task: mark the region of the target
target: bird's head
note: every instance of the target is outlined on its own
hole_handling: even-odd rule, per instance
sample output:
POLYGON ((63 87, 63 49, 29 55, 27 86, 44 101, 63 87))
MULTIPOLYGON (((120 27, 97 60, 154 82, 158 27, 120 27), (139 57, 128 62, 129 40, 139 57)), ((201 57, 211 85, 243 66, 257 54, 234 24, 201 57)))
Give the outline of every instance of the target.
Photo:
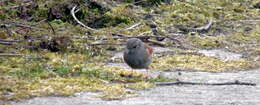
POLYGON ((126 48, 129 50, 133 50, 141 48, 143 46, 143 42, 139 39, 135 38, 132 38, 128 40, 126 44, 126 48))

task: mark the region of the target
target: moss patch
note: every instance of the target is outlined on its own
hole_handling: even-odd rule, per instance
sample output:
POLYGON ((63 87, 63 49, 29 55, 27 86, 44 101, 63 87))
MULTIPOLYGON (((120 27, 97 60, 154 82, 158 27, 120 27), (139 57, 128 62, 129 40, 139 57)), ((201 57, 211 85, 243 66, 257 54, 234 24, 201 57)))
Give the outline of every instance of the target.
MULTIPOLYGON (((243 30, 239 30, 239 32, 234 33, 226 35, 211 36, 207 36, 191 35, 188 36, 187 39, 192 42, 193 45, 197 47, 206 48, 218 48, 222 47, 229 46, 230 49, 245 45, 249 46, 252 45, 257 44, 260 40, 260 34, 259 29, 260 26, 258 25, 257 24, 256 29, 250 30, 252 31, 245 33, 241 31, 243 30)), ((243 49, 240 50, 243 51, 243 49)))
POLYGON ((108 91, 106 91, 98 96, 99 97, 106 100, 116 100, 125 98, 130 97, 135 97, 139 95, 135 92, 137 91, 130 90, 125 90, 128 89, 140 90, 149 89, 153 87, 154 87, 154 85, 150 83, 144 82, 137 82, 137 83, 121 84, 109 86, 110 87, 104 88, 108 91))
POLYGON ((193 44, 195 44, 195 46, 198 46, 206 48, 216 48, 225 46, 225 44, 221 38, 220 36, 216 37, 204 37, 197 35, 193 35, 195 36, 189 36, 189 37, 188 39, 192 41, 193 44))
POLYGON ((17 78, 9 77, 1 77, 0 88, 1 95, 0 99, 5 100, 19 100, 32 97, 39 96, 55 95, 64 96, 71 95, 76 92, 83 91, 96 91, 101 90, 102 87, 105 87, 100 83, 103 83, 99 81, 91 78, 82 77, 66 78, 62 78, 56 77, 58 78, 44 79, 37 79, 37 78, 30 80, 22 80, 17 78))
MULTIPOLYGON (((94 62, 90 60, 98 61, 104 59, 99 56, 88 58, 93 55, 77 53, 52 53, 48 52, 42 53, 36 53, 30 52, 32 57, 38 57, 44 59, 31 59, 24 57, 7 57, 1 58, 0 65, 1 76, 0 87, 0 100, 18 100, 25 99, 38 96, 48 96, 52 95, 65 96, 72 96, 75 92, 84 91, 89 91, 94 92, 98 91, 102 93, 99 97, 106 99, 120 99, 138 95, 134 92, 129 92, 126 90, 130 88, 135 90, 135 91, 152 87, 152 83, 144 82, 148 75, 141 74, 137 72, 134 72, 116 67, 107 67, 102 63, 94 62), (107 84, 112 82, 115 84, 107 84), (118 93, 114 93, 115 90, 118 93)), ((22 51, 22 52, 30 53, 26 51, 22 51)))
MULTIPOLYGON (((97 96, 106 99, 110 99, 108 100, 117 99, 121 99, 123 98, 137 96, 137 95, 134 91, 130 92, 126 90, 128 89, 141 90, 153 87, 152 83, 144 82, 144 78, 140 75, 143 75, 136 72, 133 74, 136 76, 123 76, 123 74, 130 74, 122 70, 116 70, 113 68, 106 68, 108 69, 98 70, 92 71, 80 72, 81 76, 66 76, 61 77, 54 72, 55 77, 50 77, 44 78, 42 77, 43 73, 40 73, 41 76, 35 76, 27 79, 19 78, 11 76, 1 76, 0 89, 0 100, 19 100, 33 97, 38 96, 47 96, 51 95, 66 96, 70 96, 77 92, 81 91, 102 92, 100 96, 97 96), (108 84, 104 81, 112 82, 116 81, 120 83, 114 84, 108 84), (133 82, 130 84, 125 84, 125 83, 133 82)), ((65 74, 70 74, 63 71, 59 71, 65 74)), ((50 75, 50 73, 45 73, 46 75, 50 75)), ((28 73, 33 74, 32 71, 28 73)))
POLYGON ((154 62, 153 63, 151 66, 152 69, 161 70, 175 70, 179 68, 183 69, 199 71, 217 72, 234 70, 241 69, 239 70, 244 69, 251 68, 251 64, 252 65, 255 63, 253 62, 247 61, 246 59, 242 59, 230 61, 224 61, 216 58, 203 56, 193 55, 177 55, 175 56, 169 55, 166 56, 158 58, 154 58, 154 62))
MULTIPOLYGON (((153 83, 144 82, 147 77, 147 75, 122 69, 118 67, 108 67, 104 65, 109 58, 106 49, 111 49, 118 50, 118 45, 114 44, 124 44, 125 39, 113 40, 112 37, 116 37, 110 33, 122 33, 130 36, 143 35, 152 35, 151 25, 151 21, 155 22, 158 29, 157 35, 167 35, 175 38, 181 41, 192 49, 201 48, 228 48, 235 52, 249 54, 246 58, 233 61, 225 61, 215 58, 196 55, 189 55, 196 51, 182 49, 175 52, 187 55, 166 55, 162 57, 154 57, 154 61, 151 66, 152 69, 163 70, 172 70, 178 68, 189 69, 199 71, 209 71, 214 72, 246 69, 257 66, 259 59, 259 23, 255 22, 249 22, 244 20, 252 20, 259 15, 258 2, 251 0, 222 1, 220 0, 204 0, 190 1, 172 0, 172 4, 168 3, 164 0, 149 0, 140 2, 140 4, 126 4, 135 2, 132 0, 117 1, 101 0, 97 0, 89 2, 85 0, 41 0, 28 2, 24 0, 6 0, 0 3, 0 38, 8 40, 25 40, 21 42, 15 42, 11 45, 6 45, 0 44, 0 53, 15 53, 24 54, 27 56, 15 57, 0 57, 0 100, 19 100, 37 96, 60 95, 64 96, 71 95, 79 91, 102 91, 100 97, 110 100, 136 96, 136 91, 151 88, 153 83), (195 28, 206 24, 209 19, 213 19, 213 24, 210 30, 202 35, 184 35, 170 36, 174 33, 181 33, 180 26, 184 27, 195 28), (75 15, 80 21, 89 26, 99 28, 99 31, 93 32, 77 24, 70 14, 70 11, 74 4, 78 6, 75 15), (132 30, 126 30, 126 28, 141 22, 141 25, 132 30), (31 28, 13 25, 17 23, 32 27, 31 28), (100 38, 112 38, 108 40, 94 40, 100 38), (101 46, 97 45, 93 45, 93 43, 106 43, 101 46), (56 48, 61 50, 53 50, 49 48, 56 48), (107 46, 106 42, 113 45, 107 46), (49 44, 46 49, 45 43, 49 44), (67 38, 65 41, 60 38, 67 38), (44 19, 48 19, 45 21, 40 21, 44 19), (135 91, 128 91, 130 89, 135 91)), ((160 81, 167 81, 172 80, 161 76, 148 80, 149 82, 160 81)), ((171 41, 167 39, 167 44, 172 45, 171 41)))

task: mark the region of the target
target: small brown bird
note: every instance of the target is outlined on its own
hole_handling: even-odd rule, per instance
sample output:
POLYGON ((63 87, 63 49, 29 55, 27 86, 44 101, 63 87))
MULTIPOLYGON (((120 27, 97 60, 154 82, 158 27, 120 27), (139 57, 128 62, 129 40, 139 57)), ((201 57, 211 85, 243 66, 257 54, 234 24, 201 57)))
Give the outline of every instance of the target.
POLYGON ((147 70, 149 65, 151 64, 152 60, 152 58, 153 48, 149 46, 143 42, 139 39, 135 38, 132 38, 127 41, 125 50, 123 56, 124 60, 128 66, 129 66, 134 69, 145 69, 147 70))

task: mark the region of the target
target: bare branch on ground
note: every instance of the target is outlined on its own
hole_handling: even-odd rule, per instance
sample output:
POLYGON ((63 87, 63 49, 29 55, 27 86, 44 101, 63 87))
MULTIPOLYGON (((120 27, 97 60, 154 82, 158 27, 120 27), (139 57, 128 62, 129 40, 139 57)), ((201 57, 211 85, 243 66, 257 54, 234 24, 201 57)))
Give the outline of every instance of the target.
POLYGON ((51 28, 52 31, 55 36, 56 34, 56 33, 52 25, 48 22, 47 23, 51 28))
POLYGON ((12 27, 10 26, 23 27, 33 29, 39 30, 42 31, 46 29, 36 27, 34 26, 27 25, 13 22, 9 22, 11 23, 1 24, 0 27, 1 25, 1 29, 2 27, 7 28, 12 27))
POLYGON ((184 32, 197 32, 202 33, 200 32, 205 32, 209 31, 209 30, 213 23, 213 22, 212 18, 211 21, 210 19, 207 25, 196 28, 193 28, 181 27, 179 29, 184 32))
POLYGON ((95 29, 94 29, 90 27, 89 27, 81 22, 82 21, 79 21, 75 15, 75 10, 77 6, 76 5, 72 8, 71 13, 71 14, 76 22, 82 26, 90 30, 95 31, 97 30, 95 29))
POLYGON ((138 24, 135 24, 125 29, 126 30, 134 30, 132 29, 136 28, 142 24, 140 23, 136 23, 138 24))
POLYGON ((203 83, 189 82, 178 81, 174 82, 155 82, 155 85, 160 86, 175 85, 211 85, 215 86, 228 85, 243 85, 252 86, 256 86, 256 84, 254 83, 245 82, 241 82, 237 80, 233 82, 214 83, 203 83))
POLYGON ((9 57, 16 56, 26 56, 23 54, 19 54, 7 53, 0 53, 0 56, 11 56, 9 57))

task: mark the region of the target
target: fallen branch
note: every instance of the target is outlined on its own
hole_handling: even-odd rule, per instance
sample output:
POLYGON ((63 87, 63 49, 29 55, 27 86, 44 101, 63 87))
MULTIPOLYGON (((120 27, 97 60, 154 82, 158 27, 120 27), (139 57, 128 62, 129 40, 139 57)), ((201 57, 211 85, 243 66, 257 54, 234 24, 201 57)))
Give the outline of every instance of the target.
POLYGON ((213 21, 211 19, 208 24, 204 26, 198 28, 194 28, 195 31, 208 31, 213 23, 213 21))
POLYGON ((52 31, 55 36, 56 34, 56 33, 52 25, 48 22, 47 23, 51 28, 52 31))
POLYGON ((75 10, 77 6, 76 5, 72 8, 71 13, 71 14, 76 22, 86 28, 93 31, 95 31, 97 30, 90 27, 87 26, 77 19, 75 15, 75 10))
POLYGON ((42 31, 46 29, 44 29, 40 28, 28 25, 17 23, 12 22, 12 23, 5 24, 1 24, 0 27, 3 28, 8 28, 12 26, 23 27, 27 28, 34 29, 42 31))
POLYGON ((229 82, 217 83, 202 83, 188 82, 177 81, 175 82, 155 82, 155 85, 157 86, 161 86, 176 85, 211 85, 215 86, 228 85, 243 85, 252 86, 256 86, 256 85, 255 83, 241 82, 237 80, 233 82, 229 82))
POLYGON ((35 25, 33 26, 40 24, 48 19, 44 19, 42 20, 41 20, 38 22, 32 25, 35 25))
POLYGON ((21 42, 23 40, 10 40, 0 39, 0 42, 21 42))
POLYGON ((131 38, 138 38, 144 41, 145 42, 149 42, 155 44, 153 45, 158 45, 163 47, 167 46, 164 44, 156 41, 150 40, 148 39, 153 38, 165 38, 162 36, 130 36, 122 34, 112 34, 123 38, 128 38, 126 39, 131 38))
POLYGON ((0 57, 23 57, 27 60, 33 61, 34 59, 34 61, 47 60, 48 58, 34 57, 29 56, 24 54, 20 54, 6 53, 0 53, 0 57))
POLYGON ((10 42, 1 42, 0 40, 0 44, 5 45, 12 45, 12 43, 10 42))
POLYGON ((12 45, 12 43, 16 42, 20 42, 24 40, 8 40, 0 39, 0 44, 7 45, 12 45))
MULTIPOLYGON (((174 42, 176 42, 181 45, 181 42, 179 40, 172 38, 168 36, 130 36, 122 34, 118 34, 115 33, 111 35, 117 36, 119 37, 106 38, 102 38, 88 37, 89 36, 83 37, 75 36, 69 37, 72 38, 79 39, 94 40, 101 40, 99 41, 103 40, 107 40, 112 39, 116 40, 121 39, 125 39, 136 38, 140 39, 144 41, 150 42, 156 45, 162 46, 166 46, 165 44, 155 41, 149 40, 147 39, 154 38, 159 38, 159 39, 163 38, 167 38, 173 41, 174 42)), ((93 44, 96 45, 100 45, 100 44, 93 44)), ((101 46, 102 45, 104 44, 101 44, 101 46)))
POLYGON ((151 31, 148 31, 140 33, 141 36, 143 36, 143 35, 151 33, 151 31))
POLYGON ((0 53, 0 56, 11 56, 9 57, 18 56, 26 56, 23 54, 18 54, 6 53, 0 53))
POLYGON ((153 43, 155 45, 162 46, 160 47, 164 47, 167 46, 163 43, 157 41, 151 40, 148 39, 147 42, 153 43))
POLYGON ((94 45, 92 46, 97 45, 106 45, 104 46, 109 45, 123 45, 125 44, 121 44, 109 43, 94 43, 89 45, 94 45))
POLYGON ((260 22, 260 20, 238 20, 241 22, 260 22))
POLYGON ((12 45, 12 43, 17 42, 21 42, 23 40, 8 40, 0 39, 0 44, 7 45, 12 45))
MULTIPOLYGON (((117 38, 120 39, 124 39, 135 38, 144 39, 157 38, 166 38, 166 36, 130 36, 122 34, 118 34, 114 33, 115 34, 111 34, 113 35, 121 37, 122 38, 117 38)), ((115 39, 117 39, 116 37, 115 39)))
POLYGON ((131 30, 141 25, 141 23, 136 23, 138 24, 135 24, 131 26, 130 27, 125 29, 126 30, 131 30))
POLYGON ((151 38, 159 38, 159 39, 163 38, 167 38, 173 41, 174 42, 176 42, 181 45, 181 42, 178 40, 169 36, 130 36, 122 34, 118 34, 115 33, 111 35, 114 35, 124 38, 124 39, 137 38, 144 40, 147 40, 151 38))
POLYGON ((209 20, 208 24, 204 26, 196 28, 190 28, 182 27, 178 28, 182 31, 187 32, 201 32, 199 33, 203 32, 207 32, 210 28, 212 26, 213 22, 212 20, 209 20))
POLYGON ((113 40, 121 39, 125 39, 136 38, 143 39, 158 38, 165 38, 165 36, 121 36, 124 34, 112 34, 120 37, 103 38, 99 38, 89 37, 85 37, 73 36, 70 38, 80 39, 95 40, 104 40, 115 39, 113 40))
POLYGON ((41 30, 41 31, 46 30, 41 28, 31 26, 29 25, 22 24, 16 23, 12 23, 16 26, 19 27, 23 27, 32 29, 41 30))

